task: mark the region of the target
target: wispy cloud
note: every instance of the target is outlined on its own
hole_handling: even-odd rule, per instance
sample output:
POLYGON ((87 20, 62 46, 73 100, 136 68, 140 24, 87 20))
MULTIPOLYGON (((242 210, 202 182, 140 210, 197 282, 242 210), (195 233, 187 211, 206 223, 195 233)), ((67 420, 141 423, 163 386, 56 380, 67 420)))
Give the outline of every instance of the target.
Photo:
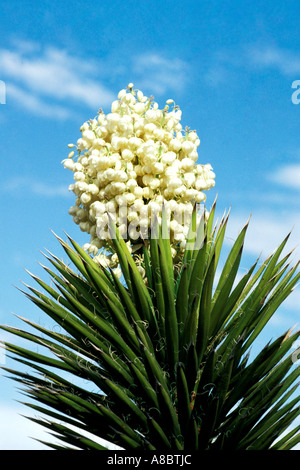
POLYGON ((182 90, 186 85, 189 74, 189 66, 185 61, 177 57, 173 57, 163 51, 146 53, 134 56, 125 63, 119 58, 110 58, 102 61, 89 57, 71 54, 70 51, 49 45, 44 47, 35 42, 15 40, 10 48, 0 48, 0 67, 1 73, 7 85, 7 103, 14 101, 32 113, 44 117, 59 119, 65 119, 73 115, 77 105, 88 107, 95 112, 101 107, 109 107, 119 90, 112 92, 107 83, 114 81, 119 81, 121 77, 127 77, 123 87, 133 80, 134 85, 157 95, 182 90))
POLYGON ((7 192, 18 195, 19 194, 30 193, 40 196, 47 197, 65 197, 69 196, 68 188, 64 185, 60 185, 47 183, 35 180, 29 177, 14 177, 2 184, 1 187, 2 191, 7 192))
POLYGON ((98 79, 101 72, 100 64, 90 60, 72 56, 68 51, 52 47, 40 48, 37 44, 17 42, 12 49, 0 49, 0 69, 7 82, 7 101, 11 98, 29 110, 42 116, 58 118, 62 119, 69 116, 71 105, 78 104, 84 105, 96 110, 101 106, 109 105, 114 97, 113 93, 98 79), (52 101, 47 105, 47 99, 52 101))
POLYGON ((270 177, 271 181, 272 181, 290 189, 300 190, 300 164, 289 164, 291 165, 286 165, 280 168, 273 173, 270 177))
POLYGON ((148 88, 158 95, 163 94, 169 91, 179 91, 183 89, 187 83, 190 66, 182 59, 175 57, 171 57, 162 53, 145 53, 134 58, 133 65, 133 74, 136 78, 140 88, 148 88))
POLYGON ((239 79, 242 72, 244 77, 245 72, 250 76, 253 74, 274 71, 288 78, 292 78, 300 74, 300 53, 296 50, 283 48, 273 44, 262 43, 257 44, 240 44, 239 46, 230 48, 222 48, 213 52, 207 62, 203 76, 205 83, 213 86, 217 86, 221 83, 237 83, 237 79, 239 79))
MULTIPOLYGON (((288 212, 284 215, 273 211, 268 212, 265 210, 257 212, 251 216, 245 240, 244 253, 256 256, 261 255, 263 259, 271 254, 279 245, 290 231, 291 233, 290 239, 287 244, 286 250, 291 250, 295 248, 294 255, 295 259, 299 258, 300 225, 296 222, 300 219, 300 212, 288 212)), ((229 220, 226 240, 229 245, 235 240, 239 232, 247 221, 248 217, 242 213, 231 213, 229 220)))
POLYGON ((1 404, 0 409, 1 418, 0 433, 0 450, 42 450, 48 448, 32 437, 37 437, 41 440, 49 440, 49 434, 45 432, 42 427, 32 421, 20 415, 25 411, 19 407, 5 406, 5 404, 1 404))
MULTIPOLYGON (((42 441, 54 444, 59 444, 58 440, 50 434, 46 428, 30 419, 43 416, 33 412, 27 407, 21 406, 5 406, 5 404, 0 404, 0 414, 1 418, 0 425, 0 450, 49 450, 49 446, 44 445, 42 441)), ((120 450, 122 448, 96 436, 90 433, 80 430, 74 426, 70 426, 70 429, 80 432, 85 436, 94 440, 94 441, 106 446, 111 450, 120 450)))
POLYGON ((64 119, 68 118, 71 114, 70 110, 66 107, 58 105, 52 104, 46 102, 38 96, 25 90, 18 86, 8 82, 7 89, 7 93, 9 96, 9 100, 12 99, 22 105, 26 109, 32 113, 39 116, 43 117, 47 117, 59 119, 64 119))
POLYGON ((285 49, 272 45, 273 46, 267 45, 260 47, 250 47, 247 53, 249 60, 250 65, 258 66, 262 68, 274 69, 278 71, 283 75, 288 76, 292 76, 296 74, 300 73, 300 54, 292 50, 285 49))

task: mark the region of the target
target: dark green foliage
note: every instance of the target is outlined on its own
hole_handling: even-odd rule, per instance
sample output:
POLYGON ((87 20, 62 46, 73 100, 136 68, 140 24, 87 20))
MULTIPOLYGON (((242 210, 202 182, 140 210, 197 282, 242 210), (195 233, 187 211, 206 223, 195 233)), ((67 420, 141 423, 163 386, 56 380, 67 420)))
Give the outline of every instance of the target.
POLYGON ((32 372, 26 373, 4 368, 26 388, 25 393, 33 400, 25 404, 46 417, 37 420, 61 440, 61 445, 48 444, 51 448, 106 449, 105 443, 98 444, 97 437, 126 449, 167 450, 199 450, 290 449, 300 441, 299 427, 290 427, 299 413, 299 397, 295 395, 299 368, 294 366, 290 350, 300 334, 288 332, 265 346, 253 360, 249 361, 249 349, 270 318, 293 289, 299 279, 296 266, 288 268, 289 255, 280 259, 288 237, 258 269, 256 262, 241 279, 237 280, 247 225, 242 230, 232 247, 218 279, 216 275, 228 217, 224 217, 218 226, 213 226, 215 204, 207 221, 200 224, 198 235, 190 232, 189 245, 180 264, 173 266, 164 217, 157 238, 153 237, 143 249, 147 282, 143 280, 124 242, 112 226, 114 248, 119 257, 124 279, 122 283, 113 273, 101 268, 70 238, 70 245, 59 239, 75 270, 53 255, 47 257, 57 272, 45 268, 52 279, 53 288, 32 274, 45 293, 30 287, 26 295, 62 329, 63 333, 54 332, 24 319, 38 334, 6 326, 1 328, 47 350, 45 354, 37 353, 35 348, 25 349, 13 344, 5 343, 6 350, 32 372), (93 384, 97 391, 90 392, 70 379, 70 375, 93 384), (89 438, 82 432, 89 432, 89 438))

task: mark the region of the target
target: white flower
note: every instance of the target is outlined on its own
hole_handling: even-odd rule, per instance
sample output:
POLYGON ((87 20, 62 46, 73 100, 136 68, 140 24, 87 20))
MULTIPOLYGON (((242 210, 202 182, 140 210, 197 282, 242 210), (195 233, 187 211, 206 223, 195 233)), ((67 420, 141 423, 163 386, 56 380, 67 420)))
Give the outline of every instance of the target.
POLYGON ((89 130, 85 130, 82 134, 83 139, 87 140, 88 141, 93 141, 95 139, 95 135, 93 131, 88 129, 89 130))
POLYGON ((122 89, 118 94, 118 98, 121 99, 125 96, 127 91, 125 90, 127 89, 122 89))
POLYGON ((83 172, 77 171, 74 174, 74 180, 77 181, 84 181, 85 179, 85 174, 83 172))
POLYGON ((113 271, 116 276, 120 279, 122 275, 122 272, 120 268, 114 268, 113 271))
POLYGON ((120 108, 120 102, 117 100, 113 101, 113 102, 111 106, 111 112, 113 113, 118 112, 118 111, 120 108))
POLYGON ((141 266, 137 266, 137 268, 140 274, 144 279, 145 276, 145 269, 141 266))
POLYGON ((195 165, 194 161, 191 159, 187 157, 186 157, 181 160, 180 165, 181 169, 185 172, 186 171, 192 171, 195 165))
POLYGON ((194 144, 191 142, 187 140, 182 143, 182 151, 186 154, 188 155, 189 154, 194 150, 194 144))
POLYGON ((129 179, 126 184, 126 187, 130 190, 134 190, 134 189, 138 184, 136 180, 132 178, 133 179, 129 179))
POLYGON ((172 140, 171 138, 170 145, 171 148, 174 152, 178 152, 181 148, 182 146, 182 142, 177 138, 173 138, 172 140))
POLYGON ((121 155, 123 160, 127 162, 129 162, 134 159, 134 154, 130 149, 126 148, 123 151, 122 149, 122 153, 121 155))
POLYGON ((95 184, 89 184, 87 188, 87 192, 93 194, 91 195, 95 195, 99 193, 99 189, 97 185, 95 184))
POLYGON ((172 151, 170 151, 163 154, 161 160, 164 164, 170 165, 174 162, 176 158, 176 154, 172 151))
MULTIPOLYGON (((134 89, 132 83, 120 91, 116 100, 112 102, 109 114, 100 111, 96 118, 84 122, 80 128, 81 135, 77 140, 77 146, 68 143, 68 148, 72 150, 63 162, 64 167, 73 172, 74 182, 68 187, 76 196, 75 204, 68 211, 80 229, 90 234, 90 243, 85 245, 86 250, 94 256, 95 262, 103 266, 112 267, 118 261, 109 254, 97 253, 103 249, 108 250, 107 242, 109 238, 108 223, 108 213, 115 222, 130 251, 138 245, 131 243, 147 236, 154 213, 161 224, 162 207, 164 203, 171 224, 172 240, 172 253, 175 257, 184 247, 186 233, 194 204, 203 202, 206 198, 205 192, 215 185, 215 175, 210 164, 203 165, 197 164, 198 156, 197 148, 200 142, 197 132, 188 130, 184 131, 180 122, 182 115, 181 111, 172 99, 168 99, 164 108, 160 109, 158 103, 144 95, 142 91, 134 89), (78 156, 74 155, 77 148, 78 156)), ((144 276, 143 266, 139 269, 144 276)))
POLYGON ((83 193, 80 198, 81 202, 85 205, 89 203, 91 200, 91 195, 87 193, 83 193))
POLYGON ((65 168, 71 170, 73 170, 75 165, 74 161, 72 160, 66 159, 63 161, 64 167, 65 168))

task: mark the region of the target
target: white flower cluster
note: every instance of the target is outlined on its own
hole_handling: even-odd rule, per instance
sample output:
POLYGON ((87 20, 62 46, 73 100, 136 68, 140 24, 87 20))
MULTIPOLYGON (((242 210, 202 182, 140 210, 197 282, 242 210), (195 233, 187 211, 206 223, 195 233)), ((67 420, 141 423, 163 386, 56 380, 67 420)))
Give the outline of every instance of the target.
POLYGON ((167 100, 165 108, 161 110, 152 97, 148 98, 139 90, 133 90, 133 84, 129 84, 127 88, 120 91, 117 99, 111 104, 111 112, 105 115, 101 109, 96 117, 86 122, 80 127, 81 135, 76 145, 69 144, 70 148, 77 148, 77 156, 73 149, 62 163, 73 172, 75 182, 68 187, 76 196, 75 205, 70 208, 69 212, 82 231, 89 233, 91 237, 90 243, 85 245, 85 249, 94 256, 96 261, 116 267, 119 262, 114 254, 108 257, 102 253, 98 254, 100 249, 109 247, 107 227, 110 215, 118 227, 120 233, 132 249, 143 239, 147 238, 155 214, 159 222, 163 203, 169 216, 169 226, 174 255, 184 247, 187 229, 194 204, 204 202, 207 196, 202 192, 215 186, 215 176, 210 165, 195 164, 198 158, 197 148, 200 143, 197 133, 188 129, 183 130, 180 123, 181 111, 172 100, 167 100))

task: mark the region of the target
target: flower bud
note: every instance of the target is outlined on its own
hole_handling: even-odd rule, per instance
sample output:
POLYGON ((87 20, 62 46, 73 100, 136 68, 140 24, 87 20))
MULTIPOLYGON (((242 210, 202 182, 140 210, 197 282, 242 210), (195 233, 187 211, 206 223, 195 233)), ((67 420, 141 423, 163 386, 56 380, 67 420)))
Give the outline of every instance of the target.
POLYGON ((73 160, 64 160, 63 162, 65 170, 66 169, 73 170, 74 168, 74 164, 73 160))
POLYGON ((118 98, 121 99, 126 95, 126 91, 127 90, 123 89, 118 93, 118 98))
POLYGON ((87 193, 83 193, 80 198, 82 203, 84 204, 88 204, 89 203, 91 199, 91 195, 87 193))

